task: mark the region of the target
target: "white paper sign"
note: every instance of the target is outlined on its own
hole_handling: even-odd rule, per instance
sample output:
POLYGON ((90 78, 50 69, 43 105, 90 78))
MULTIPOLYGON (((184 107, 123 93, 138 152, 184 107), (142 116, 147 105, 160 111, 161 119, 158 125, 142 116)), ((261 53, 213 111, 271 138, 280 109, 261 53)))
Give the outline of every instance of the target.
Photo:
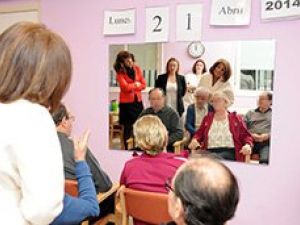
POLYGON ((264 20, 275 19, 279 19, 289 17, 300 17, 300 0, 263 0, 261 1, 262 19, 264 20))
POLYGON ((210 25, 230 26, 235 25, 248 25, 250 22, 251 4, 251 0, 213 0, 211 10, 210 25))
POLYGON ((188 41, 201 40, 202 20, 202 4, 189 4, 185 5, 178 5, 177 7, 176 20, 176 40, 179 41, 188 41))
POLYGON ((146 11, 146 22, 145 26, 146 32, 146 36, 145 38, 146 42, 167 42, 169 38, 169 8, 167 7, 160 7, 158 8, 147 8, 146 11))
POLYGON ((106 35, 115 35, 130 34, 134 34, 135 32, 135 9, 129 9, 127 10, 107 11, 104 12, 104 25, 103 34, 106 35))

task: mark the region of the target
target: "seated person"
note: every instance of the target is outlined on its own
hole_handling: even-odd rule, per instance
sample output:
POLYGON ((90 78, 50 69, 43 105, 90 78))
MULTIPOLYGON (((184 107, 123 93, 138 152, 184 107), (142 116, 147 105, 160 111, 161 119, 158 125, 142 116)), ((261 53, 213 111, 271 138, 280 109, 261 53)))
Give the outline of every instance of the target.
POLYGON ((237 181, 232 172, 222 163, 211 157, 206 156, 190 160, 181 166, 176 173, 170 185, 167 181, 165 186, 169 189, 168 202, 168 210, 173 222, 167 224, 188 225, 223 225, 234 216, 239 200, 239 189, 237 181))
POLYGON ((241 117, 240 117, 234 112, 230 112, 226 110, 230 102, 226 95, 222 92, 215 92, 212 97, 212 104, 215 112, 209 112, 204 118, 200 127, 196 132, 189 146, 190 150, 195 150, 199 148, 202 150, 207 150, 212 153, 214 153, 227 160, 245 161, 245 154, 251 154, 252 142, 253 141, 251 135, 248 131, 241 117))
POLYGON ((73 197, 67 194, 65 194, 63 202, 63 209, 61 213, 52 221, 51 225, 59 225, 78 224, 85 219, 89 217, 94 217, 98 216, 100 211, 97 199, 95 187, 93 182, 91 173, 88 165, 85 160, 87 149, 87 145, 89 134, 87 131, 82 138, 78 140, 74 140, 74 146, 75 170, 76 176, 78 183, 78 197, 73 197))
POLYGON ((166 179, 172 178, 179 166, 186 161, 186 159, 172 153, 165 153, 163 151, 167 143, 167 131, 160 119, 156 116, 151 115, 147 115, 138 119, 133 126, 133 131, 137 146, 144 151, 141 156, 136 156, 132 159, 126 162, 121 175, 120 184, 122 184, 129 188, 145 191, 154 192, 167 193, 164 184, 166 179))
POLYGON ((211 96, 211 93, 208 88, 202 87, 200 87, 195 90, 194 95, 195 103, 188 106, 186 117, 185 127, 188 132, 190 137, 192 137, 199 128, 204 117, 208 112, 209 110, 208 103, 211 96))
POLYGON ((269 160, 270 135, 271 129, 271 123, 272 111, 271 107, 272 103, 272 93, 268 92, 263 92, 259 97, 258 103, 258 107, 255 109, 250 111, 246 113, 245 119, 248 129, 251 134, 254 141, 253 153, 259 154, 259 162, 262 163, 268 164, 269 160))
MULTIPOLYGON (((72 140, 70 136, 72 132, 73 124, 75 118, 67 111, 66 107, 61 103, 56 111, 51 114, 56 125, 58 135, 61 146, 63 157, 65 179, 69 179, 76 180, 75 167, 76 163, 73 156, 74 154, 74 145, 72 140)), ((89 149, 87 149, 86 157, 86 161, 89 166, 91 170, 92 176, 95 186, 97 194, 100 192, 105 192, 109 190, 112 186, 112 182, 108 176, 101 168, 98 161, 89 149)), ((100 218, 114 211, 114 196, 112 196, 100 203, 101 213, 100 218)))
POLYGON ((141 117, 145 115, 149 115, 149 114, 158 116, 166 128, 168 132, 168 139, 167 150, 168 152, 172 152, 174 151, 173 144, 177 141, 179 141, 183 139, 183 128, 180 121, 180 118, 177 112, 169 106, 165 105, 166 99, 166 98, 165 94, 163 90, 159 88, 154 88, 149 91, 149 95, 150 107, 142 111, 142 113, 138 116, 141 117))

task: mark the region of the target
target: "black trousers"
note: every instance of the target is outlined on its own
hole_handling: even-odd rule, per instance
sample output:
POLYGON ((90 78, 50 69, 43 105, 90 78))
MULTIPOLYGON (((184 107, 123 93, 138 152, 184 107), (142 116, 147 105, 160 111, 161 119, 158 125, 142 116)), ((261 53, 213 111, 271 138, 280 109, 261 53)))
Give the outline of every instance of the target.
POLYGON ((129 139, 132 135, 133 125, 137 119, 139 115, 142 111, 143 110, 143 106, 142 102, 138 102, 136 97, 134 102, 132 103, 120 103, 119 106, 120 111, 119 116, 119 123, 123 125, 124 129, 124 134, 123 139, 124 137, 124 143, 125 149, 128 149, 127 144, 127 139, 129 139))
POLYGON ((220 148, 212 148, 208 149, 209 152, 215 154, 221 158, 227 160, 235 161, 235 149, 233 148, 222 147, 220 148))

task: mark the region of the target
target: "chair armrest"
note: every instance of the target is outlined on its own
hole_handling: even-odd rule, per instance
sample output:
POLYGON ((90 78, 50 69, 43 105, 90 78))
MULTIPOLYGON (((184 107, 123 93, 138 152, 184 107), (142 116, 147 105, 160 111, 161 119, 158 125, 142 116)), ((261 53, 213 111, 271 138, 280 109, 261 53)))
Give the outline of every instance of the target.
POLYGON ((100 192, 97 196, 98 202, 102 202, 117 191, 119 189, 120 185, 118 182, 117 183, 113 183, 112 187, 106 192, 100 192))
POLYGON ((178 155, 178 153, 179 155, 182 149, 183 151, 184 145, 186 143, 187 139, 185 136, 183 139, 178 141, 174 142, 173 146, 174 148, 174 153, 178 155))

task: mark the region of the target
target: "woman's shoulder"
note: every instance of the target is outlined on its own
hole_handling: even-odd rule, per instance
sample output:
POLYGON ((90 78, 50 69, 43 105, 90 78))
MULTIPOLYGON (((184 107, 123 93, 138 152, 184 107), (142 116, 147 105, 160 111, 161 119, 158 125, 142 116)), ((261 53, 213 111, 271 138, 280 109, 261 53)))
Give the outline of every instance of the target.
POLYGON ((180 74, 177 74, 177 77, 180 79, 184 80, 185 78, 185 76, 180 74))
POLYGON ((176 155, 178 154, 167 152, 163 152, 158 155, 160 156, 158 157, 163 158, 168 161, 170 160, 174 160, 178 161, 176 160, 182 161, 186 161, 187 159, 186 155, 184 154, 176 155))
POLYGON ((229 114, 229 119, 240 122, 241 121, 243 120, 242 116, 237 113, 236 111, 231 111, 233 112, 228 112, 229 114))
POLYGON ((212 79, 212 74, 208 72, 207 72, 203 74, 201 78, 201 80, 210 79, 212 79))
POLYGON ((137 65, 133 65, 133 68, 140 73, 142 72, 141 68, 137 65))
POLYGON ((47 115, 50 115, 48 110, 43 106, 37 103, 34 103, 28 100, 23 99, 19 99, 21 100, 18 100, 8 104, 0 104, 1 110, 3 112, 5 112, 11 116, 16 115, 18 116, 15 118, 24 118, 29 117, 29 118, 37 116, 39 117, 47 115))
POLYGON ((160 73, 157 77, 157 79, 162 79, 167 78, 167 74, 165 73, 161 74, 160 73))

